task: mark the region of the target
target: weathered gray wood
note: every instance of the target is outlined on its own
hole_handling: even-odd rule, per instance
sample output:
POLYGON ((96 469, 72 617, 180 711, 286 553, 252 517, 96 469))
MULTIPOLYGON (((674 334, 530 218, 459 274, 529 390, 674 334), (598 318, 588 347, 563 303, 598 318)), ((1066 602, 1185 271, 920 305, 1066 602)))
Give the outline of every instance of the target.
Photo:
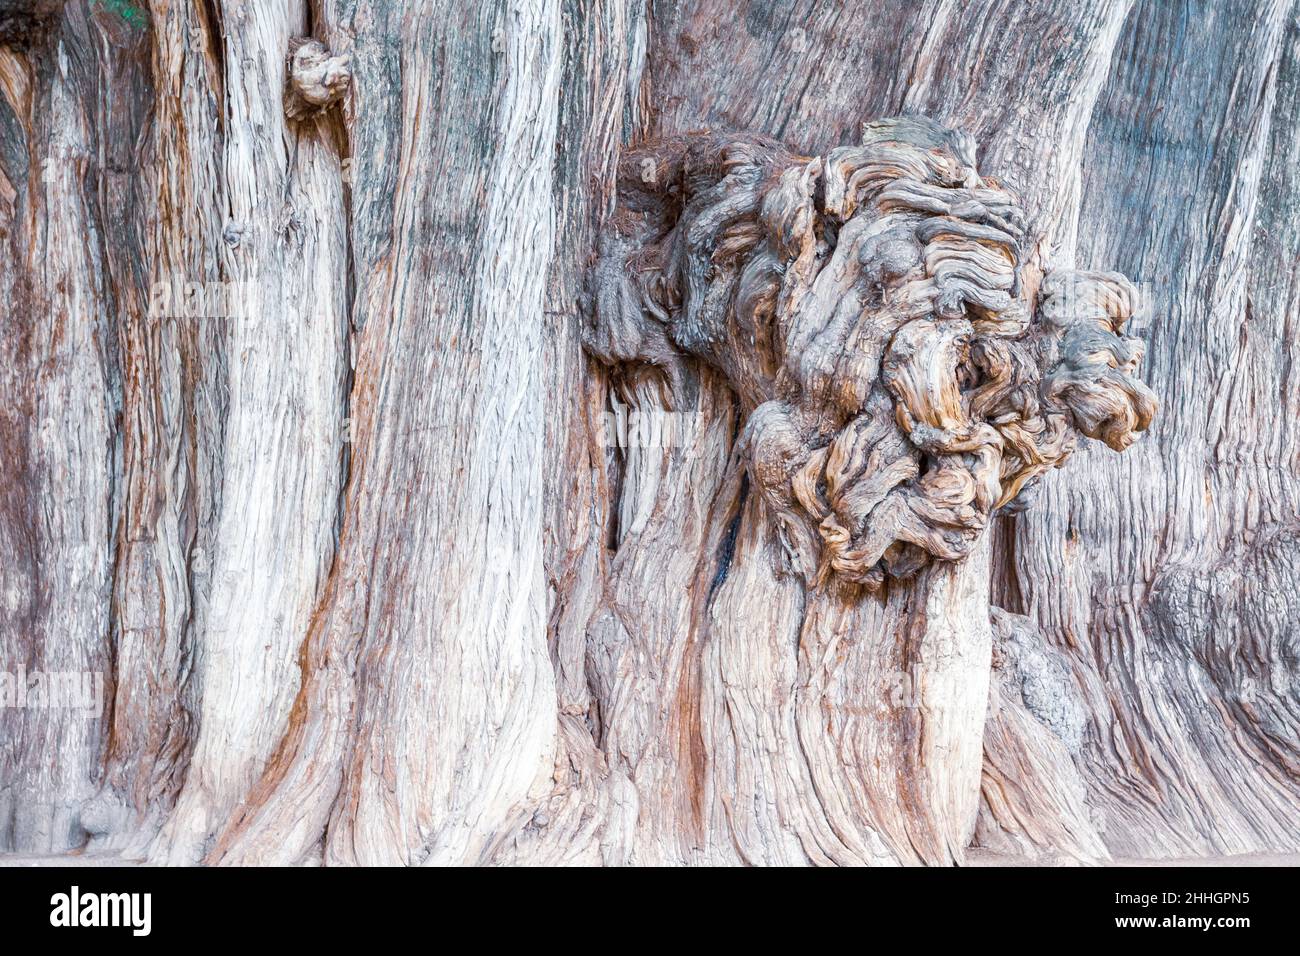
MULTIPOLYGON (((639 804, 644 835, 633 834, 626 860, 872 861, 957 858, 972 827, 978 777, 968 756, 955 757, 928 781, 930 759, 919 742, 951 733, 955 753, 978 753, 987 659, 988 613, 937 598, 929 655, 922 608, 930 591, 980 594, 980 572, 893 592, 884 609, 865 602, 845 610, 836 596, 826 595, 824 612, 804 597, 802 584, 773 576, 777 554, 763 538, 763 519, 739 503, 739 482, 724 479, 735 423, 725 387, 703 375, 689 443, 679 449, 631 449, 619 478, 619 538, 603 615, 597 617, 588 643, 610 650, 590 655, 590 672, 613 702, 598 709, 602 734, 616 736, 627 781, 673 779, 672 792, 694 795, 639 804), (955 649, 966 653, 966 680, 915 660, 953 661, 955 649), (828 659, 845 641, 862 642, 862 653, 828 659), (900 689, 908 690, 903 714, 890 717, 890 702, 900 689), (649 670, 658 686, 652 694, 633 692, 649 670), (880 765, 879 779, 861 777, 862 766, 880 765), (977 716, 961 701, 963 692, 975 696, 977 716), (701 505, 711 501, 708 524, 701 525, 701 505), (747 689, 744 706, 731 687, 747 689), (772 649, 757 652, 766 633, 772 649)), ((750 19, 744 32, 706 29, 707 45, 692 31, 722 13, 700 5, 653 26, 649 78, 664 85, 647 94, 662 132, 733 125, 735 99, 785 132, 806 85, 783 80, 824 62, 825 46, 837 42, 831 28, 792 44, 788 29, 750 19), (763 84, 757 70, 783 79, 763 84)), ((1078 105, 1095 97, 1125 7, 1108 5, 1025 15, 1035 31, 1074 37, 1082 54, 1045 84, 1032 46, 1014 48, 1020 59, 991 77, 997 95, 956 100, 1000 111, 1009 96, 1030 102, 997 142, 1024 143, 1017 168, 1031 172, 1040 208, 1061 209, 1056 190, 1069 192, 1069 162, 1057 156, 1059 141, 1080 145, 1078 105)), ((855 133, 873 96, 886 103, 894 74, 842 71, 824 82, 817 108, 801 119, 794 145, 832 146, 855 133)), ((924 56, 909 50, 921 68, 919 90, 967 82, 961 73, 949 80, 924 56)), ((944 20, 945 9, 929 11, 956 41, 966 35, 963 20, 944 20)), ((888 22, 878 8, 836 11, 834 16, 888 22)), ((885 28, 876 42, 916 43, 915 34, 885 28)), ((1036 228, 1046 232, 1054 220, 1040 214, 1036 228)), ((657 392, 641 393, 654 409, 657 392)))
POLYGON ((283 734, 299 683, 298 654, 334 557, 346 446, 345 376, 348 353, 347 251, 340 155, 329 117, 287 117, 283 99, 272 94, 285 88, 286 54, 307 26, 305 12, 290 5, 251 5, 226 11, 202 32, 204 48, 227 68, 223 83, 219 209, 225 218, 215 264, 223 281, 247 287, 247 303, 224 321, 225 390, 220 449, 220 510, 201 564, 208 577, 206 617, 195 655, 202 691, 197 738, 182 793, 154 848, 154 856, 177 862, 197 862, 258 777, 283 734))
POLYGON ((1293 3, 1151 3, 1135 7, 1088 136, 1080 233, 1080 259, 1122 269, 1144 284, 1150 299, 1146 375, 1163 408, 1147 439, 1123 457, 1090 450, 1084 469, 1050 476, 1039 507, 1015 518, 1008 578, 996 580, 997 601, 1035 621, 1044 641, 1067 654, 1090 722, 1079 762, 1111 852, 1128 857, 1293 850, 1299 845, 1300 689, 1296 684, 1297 586, 1295 552, 1297 511, 1294 359, 1297 261, 1298 26, 1293 3))
POLYGON ((212 862, 292 862, 310 855, 322 839, 326 862, 382 864, 475 860, 503 829, 523 822, 519 804, 551 774, 556 720, 554 681, 542 618, 541 402, 542 298, 552 239, 551 186, 559 81, 559 8, 549 1, 482 10, 479 17, 454 4, 427 3, 414 16, 398 6, 371 7, 348 21, 327 17, 331 49, 353 57, 351 257, 358 281, 353 309, 352 464, 339 547, 304 647, 305 682, 285 742, 256 793, 208 855, 212 862))
MULTIPOLYGON (((50 44, 41 23, 16 17, 5 28, 16 41, 0 50, 0 134, 3 138, 4 173, 0 180, 0 282, 8 316, 0 367, 0 412, 6 455, 0 511, 0 551, 4 577, 0 652, 4 673, 107 673, 110 660, 110 594, 115 560, 110 544, 114 514, 116 396, 120 388, 117 365, 113 261, 102 230, 115 214, 110 204, 124 201, 122 180, 105 174, 103 160, 128 161, 113 133, 129 134, 139 117, 103 115, 98 92, 112 102, 116 51, 101 54, 97 29, 83 14, 68 16, 60 30, 68 46, 50 44)), ((0 714, 4 777, 0 784, 0 848, 62 852, 84 840, 79 821, 80 805, 92 795, 105 741, 102 724, 68 708, 5 708, 0 714)))
POLYGON ((142 19, 131 24, 103 20, 131 50, 149 84, 136 95, 136 108, 155 116, 145 134, 129 137, 132 151, 123 175, 137 190, 122 206, 132 240, 121 253, 130 265, 114 284, 121 315, 121 484, 113 545, 118 559, 113 592, 115 665, 108 754, 100 793, 82 812, 82 824, 93 836, 93 843, 139 856, 178 797, 197 735, 202 683, 194 679, 197 642, 202 633, 210 565, 201 558, 211 552, 220 488, 225 344, 221 320, 187 319, 179 303, 155 301, 152 292, 158 285, 219 282, 222 277, 214 259, 221 247, 218 158, 220 146, 215 72, 207 58, 186 55, 189 37, 202 28, 196 11, 179 8, 153 19, 153 43, 142 19))
MULTIPOLYGON (((464 3, 20 0, 0 9, 0 285, 9 321, 0 358, 0 417, 9 465, 0 476, 0 667, 103 673, 106 709, 98 721, 60 710, 0 710, 0 852, 114 854, 169 863, 959 863, 969 846, 1058 861, 1300 849, 1300 691, 1294 357, 1300 241, 1300 15, 1293 0, 974 0, 540 0, 464 3), (896 576, 846 558, 821 582, 793 567, 771 497, 749 471, 744 435, 771 382, 740 336, 719 359, 672 342, 671 389, 630 355, 585 351, 608 266, 619 162, 683 134, 768 136, 805 160, 859 141, 863 121, 915 112, 972 135, 978 172, 1011 189, 1027 217, 1019 273, 1026 308, 1051 270, 1116 269, 1136 279, 1154 306, 1128 329, 1149 344, 1141 372, 1163 409, 1125 456, 1085 442, 1025 510, 896 576), (167 316, 157 282, 251 285, 253 319, 167 316), (841 586, 855 573, 878 590, 841 586)), ((933 411, 916 380, 897 378, 883 397, 933 411)), ((1081 429, 1120 439, 1076 403, 1081 429)))

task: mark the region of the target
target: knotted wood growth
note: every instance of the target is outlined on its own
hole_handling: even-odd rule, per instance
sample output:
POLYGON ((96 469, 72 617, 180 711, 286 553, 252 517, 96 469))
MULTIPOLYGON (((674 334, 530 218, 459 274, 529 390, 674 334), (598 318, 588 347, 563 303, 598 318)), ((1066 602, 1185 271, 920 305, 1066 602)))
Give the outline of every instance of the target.
POLYGON ((662 375, 666 402, 680 401, 687 386, 683 362, 690 357, 720 369, 738 394, 746 417, 740 445, 751 479, 774 515, 793 568, 810 580, 839 579, 877 590, 887 577, 908 578, 932 560, 958 560, 970 552, 996 509, 1024 505, 1036 477, 1066 461, 1080 433, 1123 451, 1149 423, 1157 407, 1153 394, 1135 377, 1144 346, 1122 332, 1137 307, 1136 288, 1120 274, 1022 269, 1025 219, 1009 189, 977 174, 973 139, 923 118, 901 118, 866 124, 860 145, 837 148, 820 158, 802 157, 766 137, 701 134, 654 143, 627 154, 619 171, 619 208, 605 237, 594 278, 595 320, 585 337, 588 350, 606 363, 662 375))
POLYGON ((286 115, 293 120, 309 118, 323 112, 341 100, 348 88, 351 80, 351 57, 347 55, 333 55, 325 45, 314 39, 296 38, 289 44, 285 98, 286 115))

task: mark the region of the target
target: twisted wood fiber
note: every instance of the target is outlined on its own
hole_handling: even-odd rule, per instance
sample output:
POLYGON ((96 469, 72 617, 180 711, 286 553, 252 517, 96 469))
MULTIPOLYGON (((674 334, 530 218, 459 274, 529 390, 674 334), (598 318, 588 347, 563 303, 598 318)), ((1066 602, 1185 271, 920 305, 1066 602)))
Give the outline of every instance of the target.
POLYGON ((908 578, 935 559, 952 562, 968 555, 997 509, 1022 506, 1037 477, 1067 460, 1080 433, 1123 451, 1153 419, 1156 398, 1136 376, 1144 344, 1122 332, 1138 305, 1137 289, 1120 274, 1054 270, 1033 290, 1020 274, 1025 218, 1009 190, 977 173, 972 137, 926 119, 909 117, 865 124, 860 145, 835 148, 820 158, 803 157, 764 137, 700 134, 659 141, 629 153, 621 165, 618 208, 595 273, 596 322, 585 337, 589 351, 608 364, 630 363, 661 372, 669 400, 684 387, 679 364, 689 355, 722 371, 748 411, 741 442, 749 473, 779 526, 793 569, 819 583, 832 574, 876 592, 887 576, 908 578))

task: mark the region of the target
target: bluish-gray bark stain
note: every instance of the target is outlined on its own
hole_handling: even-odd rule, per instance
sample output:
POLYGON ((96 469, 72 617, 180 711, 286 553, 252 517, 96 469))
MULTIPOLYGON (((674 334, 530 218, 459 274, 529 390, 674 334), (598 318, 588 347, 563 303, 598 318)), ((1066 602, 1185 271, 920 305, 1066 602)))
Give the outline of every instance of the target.
POLYGON ((735 515, 728 524, 727 529, 718 550, 717 559, 717 570, 710 585, 708 598, 710 602, 718 588, 725 582, 734 556, 736 542, 749 493, 749 478, 747 473, 741 475, 735 515))

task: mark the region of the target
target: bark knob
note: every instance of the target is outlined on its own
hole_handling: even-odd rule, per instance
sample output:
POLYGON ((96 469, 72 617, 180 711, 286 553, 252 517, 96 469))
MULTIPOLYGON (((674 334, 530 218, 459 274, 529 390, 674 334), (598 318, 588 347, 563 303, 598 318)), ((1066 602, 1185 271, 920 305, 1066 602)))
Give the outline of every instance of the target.
POLYGON ((351 80, 351 55, 333 55, 326 46, 317 40, 300 38, 291 41, 288 56, 288 74, 285 107, 288 117, 295 120, 312 117, 328 109, 345 96, 351 80))

